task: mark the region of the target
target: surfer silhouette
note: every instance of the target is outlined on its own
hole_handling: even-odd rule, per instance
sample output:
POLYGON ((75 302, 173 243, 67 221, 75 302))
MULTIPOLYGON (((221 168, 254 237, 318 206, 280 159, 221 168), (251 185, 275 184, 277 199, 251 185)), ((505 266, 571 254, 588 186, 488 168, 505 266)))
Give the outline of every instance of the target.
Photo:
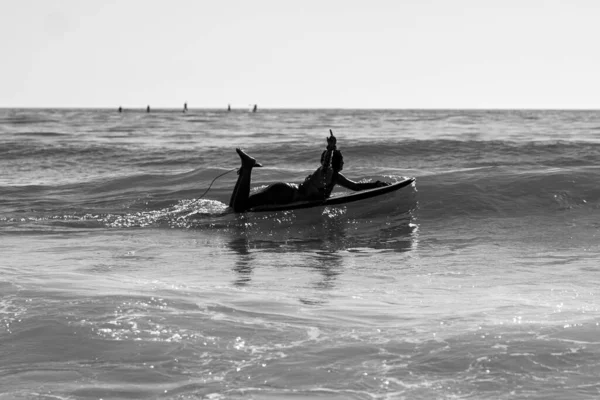
POLYGON ((321 165, 300 184, 279 182, 271 185, 257 193, 250 195, 251 174, 254 167, 263 167, 260 163, 240 149, 236 148, 242 164, 238 172, 239 176, 231 196, 229 206, 233 208, 235 212, 243 212, 255 207, 265 205, 282 205, 299 201, 324 200, 328 198, 336 184, 354 191, 376 188, 391 185, 388 183, 379 181, 362 183, 353 181, 341 174, 344 163, 341 151, 337 150, 335 137, 330 129, 330 137, 327 138, 328 146, 321 156, 321 165))
POLYGON ((183 113, 186 113, 188 110, 187 103, 188 102, 184 103, 183 113))

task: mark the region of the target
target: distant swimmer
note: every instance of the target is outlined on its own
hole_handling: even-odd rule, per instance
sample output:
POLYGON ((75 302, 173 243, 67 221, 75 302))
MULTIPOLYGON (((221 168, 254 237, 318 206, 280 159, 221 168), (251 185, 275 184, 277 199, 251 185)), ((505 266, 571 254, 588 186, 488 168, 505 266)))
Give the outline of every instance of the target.
POLYGON ((122 112, 122 108, 121 105, 118 109, 118 112, 121 113, 122 112))
POLYGON ((183 111, 184 113, 187 112, 188 108, 187 106, 187 102, 183 104, 185 105, 184 106, 183 111))
POLYGON ((148 114, 149 112, 150 114, 150 106, 148 105, 146 110, 148 114))
POLYGON ((253 112, 257 112, 257 105, 255 104, 253 108, 253 112))

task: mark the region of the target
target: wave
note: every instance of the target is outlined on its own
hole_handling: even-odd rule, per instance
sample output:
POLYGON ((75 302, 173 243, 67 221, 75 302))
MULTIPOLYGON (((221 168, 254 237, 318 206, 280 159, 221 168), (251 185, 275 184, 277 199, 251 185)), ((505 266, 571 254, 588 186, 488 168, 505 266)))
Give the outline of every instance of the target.
POLYGON ((18 132, 17 135, 20 136, 41 137, 54 137, 67 136, 70 134, 61 132, 45 131, 26 131, 24 132, 18 132))
POLYGON ((171 206, 164 208, 118 214, 51 215, 46 217, 13 219, 0 218, 0 225, 6 225, 4 230, 14 234, 36 232, 43 235, 45 229, 49 232, 55 232, 59 229, 127 229, 153 227, 151 228, 205 230, 225 233, 243 240, 250 237, 255 245, 280 249, 281 242, 296 247, 310 247, 315 236, 326 238, 325 245, 328 251, 356 248, 382 249, 402 252, 413 249, 418 243, 418 227, 412 223, 416 203, 413 196, 414 192, 406 191, 388 199, 384 202, 372 203, 367 202, 353 203, 352 207, 320 207, 302 210, 281 212, 247 213, 237 214, 232 212, 225 203, 213 200, 201 199, 182 200, 171 206))
POLYGON ((504 141, 411 140, 407 140, 402 142, 385 140, 381 141, 370 141, 358 142, 342 148, 346 163, 345 168, 351 169, 358 165, 375 165, 382 168, 389 166, 397 166, 409 169, 426 170, 433 168, 472 168, 492 166, 497 167, 526 168, 538 166, 569 167, 590 166, 597 165, 597 161, 600 157, 600 144, 583 142, 568 142, 552 141, 528 142, 524 143, 504 141))
MULTIPOLYGON (((155 138, 143 138, 138 134, 129 134, 129 129, 112 128, 112 133, 124 133, 118 136, 98 135, 93 141, 87 140, 85 134, 77 135, 55 130, 30 130, 19 133, 12 139, 4 140, 0 149, 0 156, 16 161, 29 162, 31 157, 43 157, 50 160, 77 157, 88 163, 143 165, 147 163, 168 166, 174 163, 189 163, 201 166, 204 159, 206 165, 237 164, 238 160, 233 148, 241 142, 245 143, 245 148, 264 163, 274 166, 313 165, 319 160, 323 146, 317 146, 312 138, 308 141, 305 134, 296 132, 286 134, 263 132, 236 133, 227 147, 219 143, 216 147, 206 143, 202 147, 192 146, 187 143, 197 134, 188 132, 165 133, 155 138), (22 136, 58 138, 51 142, 22 140, 22 136)), ((470 166, 499 165, 594 165, 600 157, 600 143, 584 141, 539 140, 535 141, 473 140, 473 133, 464 134, 465 140, 449 139, 426 139, 420 140, 407 138, 371 135, 338 142, 338 147, 343 153, 349 167, 357 163, 377 163, 383 167, 387 165, 395 166, 400 164, 470 166)), ((209 133, 206 140, 216 140, 220 135, 209 133)))
POLYGON ((573 209, 588 209, 592 210, 600 208, 600 190, 596 183, 600 177, 600 168, 543 168, 518 172, 505 168, 482 168, 465 171, 438 173, 418 179, 420 212, 426 218, 440 218, 460 216, 478 217, 491 216, 553 215, 557 212, 573 209))
MULTIPOLYGON (((400 176, 416 176, 420 218, 446 218, 457 215, 468 216, 541 214, 573 209, 598 209, 600 202, 600 193, 596 186, 600 176, 597 161, 600 157, 600 144, 591 142, 547 140, 531 141, 434 139, 430 140, 365 137, 339 142, 345 161, 344 174, 351 179, 394 179, 400 176)), ((155 143, 122 143, 59 139, 50 143, 21 140, 4 141, 0 149, 0 159, 5 162, 5 175, 0 177, 0 215, 41 218, 64 215, 126 215, 142 212, 159 213, 197 198, 213 183, 204 199, 226 204, 237 176, 231 171, 240 165, 233 148, 235 144, 194 148, 159 145, 155 143), (37 177, 48 170, 54 173, 49 179, 29 184, 24 178, 37 177), (74 177, 66 183, 61 177, 65 174, 74 177)), ((322 148, 301 134, 293 133, 285 141, 268 139, 274 135, 247 144, 246 150, 266 166, 253 174, 253 187, 280 181, 299 182, 318 165, 322 148)), ((259 133, 241 135, 244 140, 259 133)), ((172 137, 182 136, 180 131, 172 137)))
MULTIPOLYGON (((515 167, 507 165, 478 166, 476 162, 473 166, 463 166, 459 168, 449 168, 433 166, 413 170, 414 174, 402 174, 416 177, 420 212, 438 218, 448 215, 483 215, 491 213, 517 214, 522 213, 550 213, 559 210, 587 207, 598 208, 600 204, 600 189, 597 184, 600 179, 600 167, 590 166, 575 166, 565 167, 537 164, 515 167)), ((198 168, 187 172, 171 174, 150 173, 95 179, 82 183, 70 183, 62 185, 0 185, 3 197, 0 201, 0 208, 10 212, 27 209, 42 210, 59 210, 75 208, 84 213, 114 212, 123 213, 124 209, 138 211, 161 208, 197 197, 206 192, 205 199, 227 202, 236 178, 235 169, 213 168, 198 168)), ((303 171, 280 168, 257 172, 252 185, 256 188, 275 181, 300 181, 303 177, 303 171)), ((398 179, 398 175, 390 174, 383 176, 370 173, 367 179, 398 179)), ((374 168, 362 166, 370 171, 374 168)))
POLYGON ((15 115, 3 117, 0 117, 0 125, 12 125, 16 126, 27 125, 55 123, 59 121, 58 119, 48 118, 42 116, 37 114, 15 114, 15 115))

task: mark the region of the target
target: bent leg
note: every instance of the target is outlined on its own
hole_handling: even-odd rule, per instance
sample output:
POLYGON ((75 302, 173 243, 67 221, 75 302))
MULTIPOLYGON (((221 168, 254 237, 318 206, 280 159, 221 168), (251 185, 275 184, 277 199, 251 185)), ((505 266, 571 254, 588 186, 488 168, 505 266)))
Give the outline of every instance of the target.
POLYGON ((235 212, 243 212, 249 208, 248 202, 250 190, 251 175, 253 167, 262 167, 262 165, 253 158, 244 153, 240 148, 235 148, 242 161, 242 165, 239 171, 238 170, 239 175, 231 197, 229 205, 233 208, 235 212))

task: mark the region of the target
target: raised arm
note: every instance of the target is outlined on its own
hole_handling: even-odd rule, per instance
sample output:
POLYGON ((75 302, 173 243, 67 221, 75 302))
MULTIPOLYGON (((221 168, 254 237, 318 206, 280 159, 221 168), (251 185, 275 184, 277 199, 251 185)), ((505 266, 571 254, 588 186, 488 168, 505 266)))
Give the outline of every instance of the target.
POLYGON ((388 183, 380 181, 372 182, 356 182, 351 180, 347 178, 342 174, 338 172, 335 181, 335 183, 354 191, 358 191, 362 190, 369 189, 386 186, 391 185, 388 183))

